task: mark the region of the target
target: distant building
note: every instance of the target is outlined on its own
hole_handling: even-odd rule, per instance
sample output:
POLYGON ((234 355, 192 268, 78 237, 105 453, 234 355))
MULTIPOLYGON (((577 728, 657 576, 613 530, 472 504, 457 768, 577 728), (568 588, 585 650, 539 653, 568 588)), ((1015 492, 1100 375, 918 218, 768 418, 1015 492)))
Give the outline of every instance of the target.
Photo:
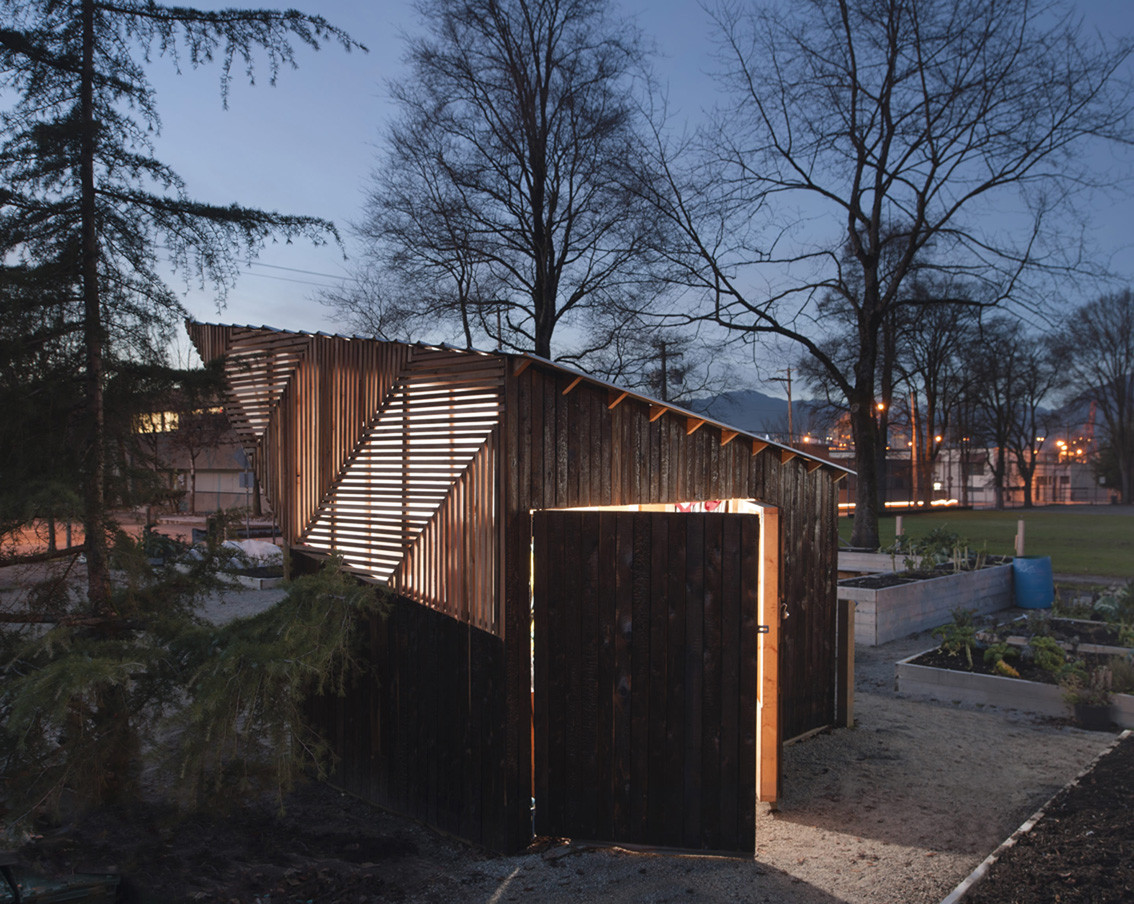
MULTIPOLYGON (((177 444, 175 435, 171 435, 158 445, 158 455, 163 467, 170 472, 172 485, 178 493, 176 508, 180 512, 210 513, 221 509, 252 508, 254 504, 252 493, 256 491, 250 464, 244 450, 231 431, 227 431, 216 444, 203 447, 196 453, 195 462, 191 462, 189 451, 177 444)), ((261 506, 267 511, 266 501, 261 497, 261 506)))
MULTIPOLYGON (((1079 503, 1086 504, 1107 504, 1116 491, 1099 483, 1085 454, 1057 444, 1040 449, 1032 485, 1032 500, 1035 505, 1079 503)), ((996 501, 995 483, 991 461, 995 459, 995 449, 950 447, 941 449, 934 467, 934 499, 955 499, 961 503, 980 508, 994 506, 996 501)), ((1024 480, 1017 469, 1013 456, 1008 455, 1008 473, 1004 494, 1004 505, 1012 507, 1022 506, 1024 501, 1024 480)))
POLYGON ((266 498, 260 492, 244 449, 220 410, 216 409, 187 417, 171 411, 151 413, 139 418, 136 425, 137 449, 132 465, 158 474, 158 484, 168 488, 156 496, 155 504, 173 511, 203 514, 225 509, 247 508, 257 510, 257 502, 253 494, 260 494, 259 509, 267 512, 266 498))

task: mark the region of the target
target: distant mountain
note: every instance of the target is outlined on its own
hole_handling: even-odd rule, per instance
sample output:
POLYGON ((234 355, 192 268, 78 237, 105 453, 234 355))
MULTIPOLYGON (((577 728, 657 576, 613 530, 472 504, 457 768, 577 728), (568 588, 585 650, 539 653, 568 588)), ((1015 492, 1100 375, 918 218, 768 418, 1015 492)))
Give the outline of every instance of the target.
POLYGON ((690 410, 708 415, 712 419, 751 433, 780 433, 786 430, 788 407, 786 399, 773 397, 756 390, 734 390, 712 397, 693 399, 686 405, 690 410))

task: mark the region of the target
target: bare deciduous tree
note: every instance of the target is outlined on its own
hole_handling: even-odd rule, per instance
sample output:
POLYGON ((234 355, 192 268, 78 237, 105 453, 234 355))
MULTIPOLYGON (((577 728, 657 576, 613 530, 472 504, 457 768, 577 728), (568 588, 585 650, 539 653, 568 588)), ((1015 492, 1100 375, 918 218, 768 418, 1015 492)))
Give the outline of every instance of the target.
POLYGON ((1023 505, 1031 508, 1033 500, 1033 479, 1039 454, 1047 428, 1042 407, 1062 383, 1061 369, 1044 340, 1028 333, 1021 321, 1003 316, 988 318, 965 349, 970 374, 969 399, 976 414, 975 424, 980 438, 988 449, 987 455, 995 483, 996 508, 1003 508, 1008 487, 1010 457, 1023 481, 1023 505))
POLYGON ((628 187, 639 146, 632 82, 642 54, 634 28, 612 19, 606 0, 424 0, 417 6, 428 33, 409 42, 410 76, 392 86, 400 115, 387 136, 387 149, 374 180, 359 233, 371 242, 370 264, 394 289, 368 300, 355 290, 328 300, 355 321, 376 317, 392 329, 427 326, 431 337, 455 339, 468 347, 480 343, 576 362, 610 343, 611 310, 633 307, 658 289, 648 270, 656 228, 644 214, 644 204, 628 187), (574 327, 583 347, 570 350, 560 337, 564 327, 574 327))
POLYGON ((1094 402, 1102 416, 1108 442, 1117 462, 1121 485, 1121 499, 1128 504, 1134 502, 1134 293, 1127 289, 1119 293, 1105 295, 1077 309, 1066 319, 1056 351, 1078 398, 1094 402))
POLYGON ((875 417, 882 336, 894 307, 912 300, 906 280, 929 269, 926 256, 977 287, 987 304, 1023 297, 1028 274, 1060 274, 1080 266, 1079 247, 1053 239, 1079 191, 1092 184, 1087 151, 1093 141, 1128 137, 1130 104, 1115 75, 1130 55, 1128 42, 1110 48, 1083 34, 1077 22, 1057 5, 1016 0, 805 0, 763 8, 725 2, 715 12, 719 35, 722 86, 728 99, 690 162, 673 155, 659 126, 657 169, 667 177, 649 185, 660 215, 686 235, 686 251, 670 253, 686 284, 700 287, 710 299, 706 317, 751 338, 772 334, 794 340, 827 371, 851 412, 858 475, 853 545, 877 546, 879 424, 875 417), (853 324, 851 368, 832 358, 815 302, 830 298, 853 324))

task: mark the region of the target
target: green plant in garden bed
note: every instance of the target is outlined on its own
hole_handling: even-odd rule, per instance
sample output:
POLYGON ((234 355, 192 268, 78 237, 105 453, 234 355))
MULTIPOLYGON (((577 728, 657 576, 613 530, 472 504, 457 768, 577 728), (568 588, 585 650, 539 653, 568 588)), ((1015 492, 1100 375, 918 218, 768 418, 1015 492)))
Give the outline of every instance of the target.
POLYGON ((1108 662, 1108 667, 1111 671, 1112 683, 1112 689, 1114 693, 1129 694, 1134 694, 1134 656, 1129 654, 1125 656, 1111 656, 1108 662))
POLYGON ((964 609, 957 609, 952 612, 953 622, 933 629, 933 635, 941 638, 940 649, 951 656, 958 656, 963 653, 969 669, 973 667, 973 651, 977 646, 976 629, 973 619, 973 611, 964 609))
POLYGON ((1069 662, 1066 650, 1054 638, 1044 635, 1031 637, 1028 646, 1032 660, 1036 665, 1052 675, 1058 677, 1066 672, 1069 662))
POLYGON ((987 559, 987 551, 983 549, 975 552, 971 551, 969 542, 954 532, 938 527, 921 537, 900 536, 888 547, 884 547, 881 551, 891 556, 892 570, 898 571, 898 556, 902 557, 903 568, 907 572, 928 573, 949 565, 954 572, 965 570, 978 570, 985 566, 987 559))
POLYGON ((1111 701, 1113 680, 1111 668, 1107 666, 1098 666, 1089 670, 1084 667, 1072 669, 1061 679, 1060 684, 1065 698, 1069 703, 1096 706, 1108 705, 1111 701))
POLYGON ((1121 587, 1113 586, 1095 589, 1086 594, 1082 586, 1058 588, 1052 612, 1055 617, 1106 622, 1120 627, 1120 634, 1124 634, 1127 639, 1121 642, 1127 646, 1134 646, 1134 580, 1121 587))
POLYGON ((1108 622, 1134 626, 1134 582, 1130 582, 1120 589, 1104 593, 1094 600, 1092 604, 1092 611, 1108 622))
POLYGON ((1005 642, 999 642, 986 647, 984 654, 985 662, 991 664, 995 673, 1007 677, 1019 678, 1020 674, 1007 660, 1019 658, 1019 649, 1005 642))

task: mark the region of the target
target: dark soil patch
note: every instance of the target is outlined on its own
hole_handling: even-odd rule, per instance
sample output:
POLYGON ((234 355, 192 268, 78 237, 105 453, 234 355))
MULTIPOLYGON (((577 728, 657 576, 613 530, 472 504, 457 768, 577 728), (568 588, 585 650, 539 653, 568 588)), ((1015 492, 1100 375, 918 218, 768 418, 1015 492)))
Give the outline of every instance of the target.
MULTIPOLYGON (((1114 646, 1122 646, 1118 627, 1103 621, 1092 621, 1052 617, 1044 620, 1047 634, 1060 642, 1070 644, 1085 643, 1114 646)), ((1022 619, 999 626, 992 633, 1006 635, 1030 635, 1028 620, 1022 619)))
POLYGON ((968 904, 1115 904, 1134 900, 1134 737, 1128 737, 1102 758, 1089 773, 1074 786, 1059 793, 1034 828, 1007 850, 965 899, 968 904))
MULTIPOLYGON (((840 580, 839 585, 846 586, 880 589, 899 585, 949 576, 960 573, 952 563, 946 563, 927 570, 912 570, 896 572, 887 572, 864 575, 857 577, 840 580)), ((986 562, 984 567, 989 567, 1003 563, 999 557, 990 557, 986 562)))
POLYGON ((180 817, 162 806, 136 806, 128 810, 105 810, 29 843, 19 852, 22 864, 46 875, 63 876, 75 871, 116 872, 124 878, 120 900, 140 904, 208 901, 229 904, 361 904, 418 899, 425 886, 441 900, 460 898, 461 879, 480 875, 476 868, 488 855, 318 783, 308 783, 288 796, 284 815, 269 801, 226 814, 216 813, 180 817))
MULTIPOLYGON (((994 669, 994 665, 984 660, 984 647, 978 647, 972 651, 972 664, 971 669, 964 654, 949 654, 938 648, 924 653, 912 660, 912 664, 990 675, 998 674, 994 669)), ((1049 684, 1059 684, 1052 673, 1041 668, 1028 658, 1020 656, 1009 661, 1009 665, 1017 670, 1020 679, 1049 684)), ((1108 663, 1109 657, 1091 654, 1079 656, 1088 669, 1108 663)))
POLYGON ((841 580, 839 584, 845 586, 880 589, 948 575, 953 573, 951 569, 947 571, 915 572, 896 572, 875 574, 841 580))
MULTIPOLYGON (((972 665, 971 669, 963 653, 954 655, 937 649, 926 652, 912 660, 913 664, 989 675, 996 674, 992 664, 984 662, 984 648, 976 648, 972 654, 972 665)), ((1051 673, 1022 658, 1018 658, 1008 663, 1018 671, 1021 679, 1053 684, 1057 683, 1051 673)))

